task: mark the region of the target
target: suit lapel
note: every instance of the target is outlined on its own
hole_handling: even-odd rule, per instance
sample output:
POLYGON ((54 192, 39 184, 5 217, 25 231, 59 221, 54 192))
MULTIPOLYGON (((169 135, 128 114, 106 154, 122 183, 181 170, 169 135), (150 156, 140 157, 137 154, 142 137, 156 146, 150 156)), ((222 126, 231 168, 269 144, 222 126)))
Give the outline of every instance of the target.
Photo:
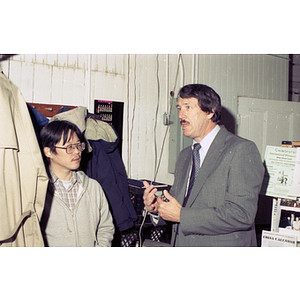
POLYGON ((181 169, 180 174, 184 174, 184 177, 180 179, 181 180, 177 183, 181 185, 180 186, 178 190, 178 192, 177 199, 182 206, 184 199, 188 181, 190 169, 192 164, 192 151, 190 146, 185 156, 185 158, 181 166, 182 170, 181 169))
POLYGON ((228 132, 225 127, 221 126, 220 130, 216 136, 209 149, 203 162, 198 175, 196 179, 192 190, 190 195, 186 206, 191 206, 196 199, 206 180, 211 172, 216 169, 218 165, 220 160, 223 156, 223 152, 225 148, 225 143, 228 132))

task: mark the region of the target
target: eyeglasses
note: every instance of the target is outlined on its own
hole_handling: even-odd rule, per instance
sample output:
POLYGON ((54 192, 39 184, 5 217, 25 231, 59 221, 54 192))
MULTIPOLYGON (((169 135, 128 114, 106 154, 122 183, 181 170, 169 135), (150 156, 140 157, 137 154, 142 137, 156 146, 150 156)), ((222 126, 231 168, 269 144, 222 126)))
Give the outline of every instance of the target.
POLYGON ((85 150, 85 144, 83 141, 82 143, 70 144, 66 147, 58 147, 56 146, 55 148, 65 149, 67 154, 72 154, 75 150, 76 147, 80 152, 81 150, 81 152, 85 150))

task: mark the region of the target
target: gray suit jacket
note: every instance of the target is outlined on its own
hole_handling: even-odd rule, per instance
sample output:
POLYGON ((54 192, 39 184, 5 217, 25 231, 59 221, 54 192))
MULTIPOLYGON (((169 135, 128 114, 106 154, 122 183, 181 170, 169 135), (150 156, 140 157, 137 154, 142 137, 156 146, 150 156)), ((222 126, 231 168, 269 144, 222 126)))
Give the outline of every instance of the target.
MULTIPOLYGON (((257 246, 254 222, 257 210, 258 195, 262 184, 264 169, 259 151, 253 142, 237 136, 227 131, 226 127, 222 126, 211 145, 200 169, 186 206, 181 209, 180 223, 173 224, 171 244, 175 246, 257 246)), ((180 152, 176 165, 174 183, 169 192, 181 205, 183 202, 192 160, 192 151, 190 146, 180 152)))

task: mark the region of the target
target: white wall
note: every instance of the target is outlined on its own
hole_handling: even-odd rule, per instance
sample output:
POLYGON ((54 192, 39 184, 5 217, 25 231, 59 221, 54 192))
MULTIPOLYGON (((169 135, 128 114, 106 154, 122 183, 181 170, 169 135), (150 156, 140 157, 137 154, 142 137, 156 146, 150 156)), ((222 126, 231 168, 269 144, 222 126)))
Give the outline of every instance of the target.
MULTIPOLYGON (((14 56, 12 60, 2 63, 4 73, 19 87, 27 102, 78 105, 87 107, 89 111, 93 112, 94 99, 124 101, 123 152, 123 160, 129 177, 137 179, 145 178, 153 180, 167 126, 163 126, 163 114, 169 110, 170 91, 174 90, 176 95, 182 85, 190 83, 202 83, 207 84, 214 88, 221 96, 223 105, 236 117, 237 111, 237 97, 240 96, 288 101, 288 55, 204 55, 186 54, 181 56, 173 54, 148 55, 124 54, 115 55, 111 54, 57 54, 33 55, 28 54, 14 56)), ((174 175, 168 173, 168 157, 169 153, 167 136, 163 149, 162 161, 156 181, 172 184, 174 175)))

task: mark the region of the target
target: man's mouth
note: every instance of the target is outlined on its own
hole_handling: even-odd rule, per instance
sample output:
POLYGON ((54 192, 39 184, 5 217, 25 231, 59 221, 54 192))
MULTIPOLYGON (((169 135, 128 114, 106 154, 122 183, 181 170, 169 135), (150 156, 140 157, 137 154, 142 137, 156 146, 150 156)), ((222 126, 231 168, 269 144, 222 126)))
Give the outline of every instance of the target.
POLYGON ((181 120, 180 123, 183 128, 184 128, 190 124, 189 122, 185 120, 181 120))

